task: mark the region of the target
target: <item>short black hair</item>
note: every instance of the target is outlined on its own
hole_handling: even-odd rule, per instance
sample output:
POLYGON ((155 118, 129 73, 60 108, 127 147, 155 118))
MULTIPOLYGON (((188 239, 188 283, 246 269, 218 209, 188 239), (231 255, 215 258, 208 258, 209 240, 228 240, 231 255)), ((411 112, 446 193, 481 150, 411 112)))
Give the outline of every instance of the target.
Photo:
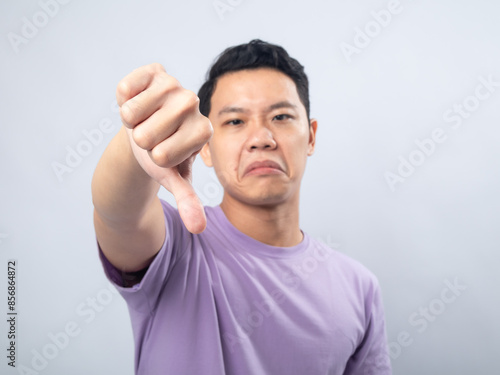
POLYGON ((248 43, 230 47, 223 51, 216 59, 214 63, 207 73, 205 82, 198 91, 198 96, 200 100, 199 108, 201 113, 208 118, 211 108, 211 100, 218 78, 227 73, 236 71, 266 67, 275 69, 289 76, 295 83, 299 97, 306 110, 308 122, 310 122, 309 83, 303 67, 297 60, 291 57, 283 47, 263 41, 259 39, 253 39, 248 43))

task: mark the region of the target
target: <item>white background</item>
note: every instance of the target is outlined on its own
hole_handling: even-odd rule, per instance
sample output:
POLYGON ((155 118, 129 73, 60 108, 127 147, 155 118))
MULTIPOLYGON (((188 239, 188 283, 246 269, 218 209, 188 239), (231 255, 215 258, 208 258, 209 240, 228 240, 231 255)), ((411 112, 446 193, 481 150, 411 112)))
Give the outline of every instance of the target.
MULTIPOLYGON (((311 115, 319 120, 317 151, 309 161, 302 188, 301 225, 304 230, 367 265, 377 276, 382 286, 394 373, 407 375, 462 374, 498 374, 499 323, 500 177, 500 87, 479 90, 488 99, 473 99, 481 77, 500 83, 500 4, 494 0, 458 1, 402 0, 386 26, 376 28, 373 13, 388 8, 389 1, 311 0, 307 1, 221 0, 232 9, 218 15, 213 0, 70 2, 47 14, 38 2, 3 0, 0 5, 0 113, 1 125, 0 148, 0 300, 1 374, 133 374, 133 341, 127 308, 121 297, 111 293, 97 256, 93 229, 90 184, 94 168, 105 147, 121 126, 113 101, 117 82, 132 70, 147 63, 159 62, 187 88, 197 92, 210 64, 224 48, 258 38, 281 45, 303 64, 310 79, 311 115), (17 364, 33 369, 31 360, 44 351, 53 359, 38 363, 42 371, 20 372, 7 366, 5 346, 7 341, 7 259, 17 259, 18 272, 17 364), (419 165, 391 190, 385 172, 397 174, 400 156, 407 160, 411 154, 419 165), (426 155, 417 152, 416 140, 424 140, 440 127, 446 139, 426 155), (367 27, 373 36, 370 43, 347 58, 340 46, 355 45, 355 34, 367 27), (97 130, 101 121, 110 121, 114 129, 89 149, 83 131, 97 130), (58 178, 52 164, 65 164, 68 152, 79 147, 89 152, 58 178), (64 330, 67 323, 76 325, 78 334, 54 352, 50 336, 64 330), (442 116, 464 101, 470 110, 457 129, 442 116), (39 25, 37 33, 26 30, 26 20, 39 25), (448 282, 463 286, 453 294, 446 290, 448 282), (97 297, 94 309, 89 303, 97 297)), ((214 174, 197 159, 194 183, 205 204, 218 205, 222 191, 214 182, 214 174)), ((161 197, 171 199, 164 190, 161 197)))

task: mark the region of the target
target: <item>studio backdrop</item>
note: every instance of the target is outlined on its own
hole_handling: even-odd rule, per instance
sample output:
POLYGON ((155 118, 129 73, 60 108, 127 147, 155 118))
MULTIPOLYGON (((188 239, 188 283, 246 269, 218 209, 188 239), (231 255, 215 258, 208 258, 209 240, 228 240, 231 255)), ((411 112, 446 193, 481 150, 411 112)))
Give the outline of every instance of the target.
MULTIPOLYGON (((212 62, 225 48, 258 38, 283 47, 303 64, 310 81, 311 116, 318 120, 316 153, 309 159, 300 194, 301 229, 364 264, 378 277, 383 292, 389 347, 395 375, 500 374, 498 358, 500 344, 499 299, 500 272, 500 2, 489 0, 468 1, 392 0, 269 1, 259 0, 116 1, 95 2, 51 0, 0 2, 0 129, 0 308, 1 374, 133 374, 133 338, 127 306, 105 277, 98 256, 92 218, 91 178, 100 156, 121 125, 115 98, 116 84, 133 69, 157 61, 185 87, 197 93, 212 62)), ((215 206, 221 201, 222 189, 213 172, 196 159, 193 184, 204 205, 215 206)), ((171 195, 162 188, 160 196, 175 205, 171 195)))

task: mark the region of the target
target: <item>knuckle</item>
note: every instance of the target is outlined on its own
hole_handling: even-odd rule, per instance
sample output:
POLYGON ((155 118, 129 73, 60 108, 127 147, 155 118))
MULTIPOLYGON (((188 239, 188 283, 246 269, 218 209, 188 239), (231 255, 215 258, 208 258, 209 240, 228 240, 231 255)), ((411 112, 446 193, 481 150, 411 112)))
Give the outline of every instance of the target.
POLYGON ((213 134, 213 129, 211 124, 209 120, 205 117, 202 119, 196 119, 192 126, 193 137, 189 142, 192 150, 196 150, 198 151, 209 141, 213 134))
POLYGON ((126 101, 129 98, 131 89, 129 82, 125 79, 122 79, 117 85, 116 91, 116 95, 118 103, 126 101))
POLYGON ((209 119, 205 117, 202 120, 200 128, 200 136, 206 143, 212 136, 214 131, 211 123, 209 119))
POLYGON ((168 75, 165 71, 162 75, 165 80, 169 85, 171 88, 175 89, 177 88, 182 89, 182 86, 178 80, 174 77, 170 75, 168 75))
POLYGON ((186 107, 190 108, 194 108, 198 109, 200 100, 199 98, 193 91, 189 90, 185 89, 187 90, 184 90, 184 98, 186 105, 186 107))
POLYGON ((130 104, 126 102, 119 108, 120 116, 124 123, 128 124, 129 126, 133 126, 134 124, 135 115, 133 110, 130 106, 130 104))
POLYGON ((159 62, 155 62, 150 64, 151 69, 155 72, 165 72, 165 69, 162 64, 158 63, 159 62))
POLYGON ((143 100, 141 100, 136 97, 134 97, 123 104, 120 108, 120 113, 122 120, 129 124, 132 127, 138 125, 140 121, 142 121, 141 117, 143 112, 147 109, 149 103, 143 100))
POLYGON ((171 160, 169 153, 164 149, 159 147, 154 147, 149 153, 150 157, 155 164, 161 167, 165 167, 166 168, 171 166, 169 164, 171 160))
POLYGON ((149 150, 153 148, 154 144, 153 145, 153 140, 150 132, 144 130, 140 127, 138 127, 133 130, 132 134, 134 141, 137 145, 143 149, 149 150))
POLYGON ((186 89, 182 89, 178 94, 178 98, 177 99, 179 104, 178 109, 179 115, 184 118, 196 116, 199 112, 199 98, 195 93, 191 91, 186 89))
POLYGON ((173 77, 169 75, 164 71, 155 75, 154 80, 154 84, 159 87, 159 89, 162 93, 166 93, 181 87, 180 82, 173 77))

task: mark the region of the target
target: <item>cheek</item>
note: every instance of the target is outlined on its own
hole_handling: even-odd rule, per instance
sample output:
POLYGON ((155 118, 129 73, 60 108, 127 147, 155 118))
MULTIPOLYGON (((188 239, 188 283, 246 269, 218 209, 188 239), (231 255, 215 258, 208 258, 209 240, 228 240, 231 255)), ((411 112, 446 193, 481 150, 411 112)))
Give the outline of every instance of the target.
POLYGON ((303 169, 306 163, 307 158, 308 146, 308 140, 309 140, 308 136, 303 136, 295 138, 292 142, 289 143, 288 152, 289 159, 291 163, 290 167, 293 171, 295 175, 299 170, 303 169))
POLYGON ((213 165, 221 183, 224 181, 228 181, 232 179, 234 174, 237 173, 238 161, 238 150, 235 146, 234 142, 222 142, 218 139, 216 142, 212 142, 210 146, 211 153, 213 165))

